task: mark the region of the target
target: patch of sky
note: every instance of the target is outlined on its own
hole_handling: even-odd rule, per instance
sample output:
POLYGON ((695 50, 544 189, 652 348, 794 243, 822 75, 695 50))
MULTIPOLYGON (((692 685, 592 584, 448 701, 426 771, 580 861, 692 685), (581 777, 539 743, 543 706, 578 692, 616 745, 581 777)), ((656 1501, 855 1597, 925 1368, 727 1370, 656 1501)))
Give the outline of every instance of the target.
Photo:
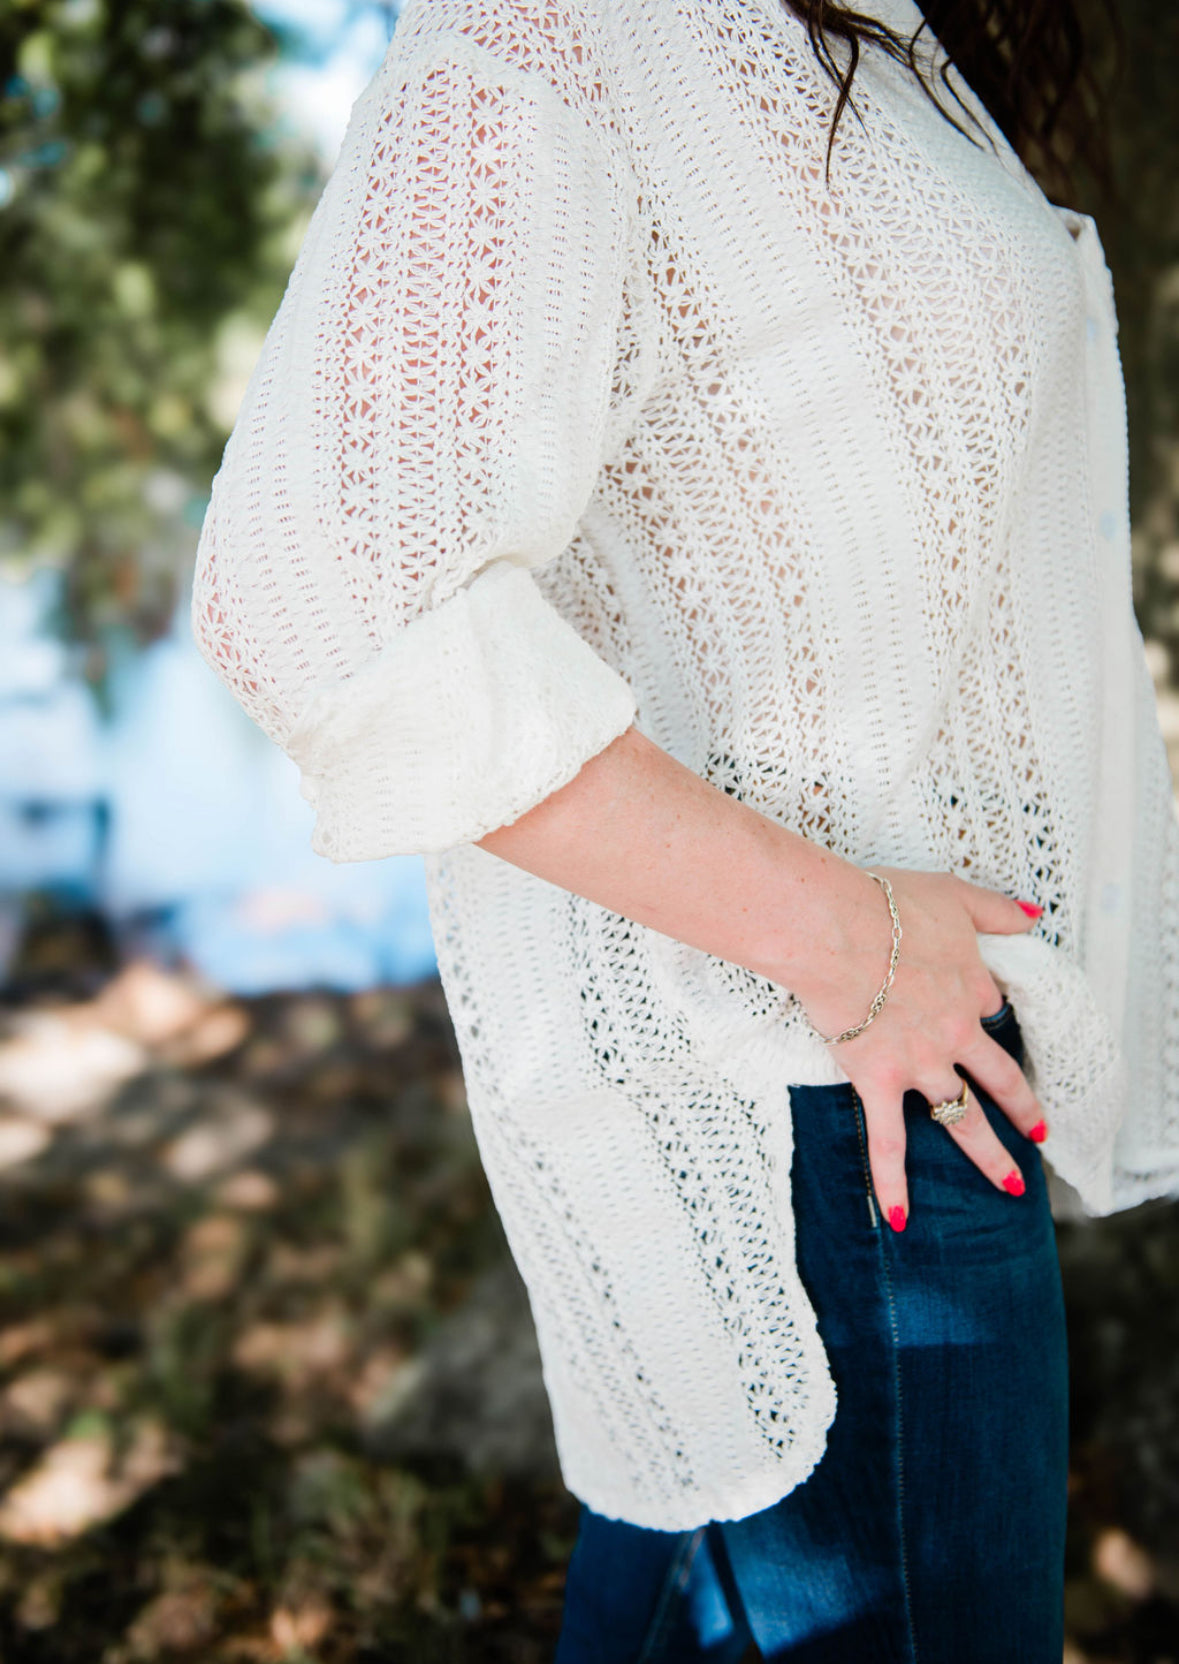
POLYGON ((341 36, 347 29, 355 8, 345 0, 255 0, 252 9, 261 20, 281 35, 288 51, 317 61, 334 53, 341 36))
POLYGON ((284 122, 314 143, 326 167, 335 161, 353 104, 378 68, 386 52, 397 8, 377 0, 252 0, 254 13, 278 35, 282 46, 281 61, 271 76, 271 87, 283 113, 284 122))

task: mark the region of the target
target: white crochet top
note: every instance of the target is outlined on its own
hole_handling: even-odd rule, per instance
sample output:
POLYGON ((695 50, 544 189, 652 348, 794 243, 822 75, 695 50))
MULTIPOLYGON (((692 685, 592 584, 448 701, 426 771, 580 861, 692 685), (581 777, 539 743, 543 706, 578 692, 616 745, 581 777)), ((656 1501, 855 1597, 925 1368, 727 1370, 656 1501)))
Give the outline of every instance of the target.
MULTIPOLYGON (((980 937, 985 959, 1015 1007, 1050 1131, 1043 1155, 1096 1215, 1179 1190, 1179 821, 1130 585, 1125 412, 1111 284, 1093 220, 1050 204, 956 75, 977 142, 950 126, 903 66, 867 46, 824 182, 833 91, 793 13, 769 0, 407 0, 384 65, 360 99, 225 453, 201 540, 193 616, 203 653, 257 721, 300 765, 319 852, 339 862, 425 852, 437 949, 486 1172, 532 1302, 567 1486, 599 1512, 667 1530, 760 1510, 804 1479, 824 1450, 835 1390, 793 1252, 790 1084, 847 1080, 787 989, 525 874, 474 843, 568 781, 630 723, 718 787, 857 863, 952 871, 1046 908, 1030 935, 980 937)), ((920 19, 912 0, 876 0, 878 14, 909 34, 920 19)))

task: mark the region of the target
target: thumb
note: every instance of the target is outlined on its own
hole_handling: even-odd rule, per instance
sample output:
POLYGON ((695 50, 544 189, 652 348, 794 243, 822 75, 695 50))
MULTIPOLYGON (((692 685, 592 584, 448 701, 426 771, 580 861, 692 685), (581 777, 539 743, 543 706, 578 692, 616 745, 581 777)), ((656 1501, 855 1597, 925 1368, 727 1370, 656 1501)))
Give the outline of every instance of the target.
POLYGON ((1013 899, 998 891, 960 879, 962 887, 962 899, 978 931, 985 933, 1016 934, 1030 930, 1043 914, 1043 908, 1029 901, 1013 899))

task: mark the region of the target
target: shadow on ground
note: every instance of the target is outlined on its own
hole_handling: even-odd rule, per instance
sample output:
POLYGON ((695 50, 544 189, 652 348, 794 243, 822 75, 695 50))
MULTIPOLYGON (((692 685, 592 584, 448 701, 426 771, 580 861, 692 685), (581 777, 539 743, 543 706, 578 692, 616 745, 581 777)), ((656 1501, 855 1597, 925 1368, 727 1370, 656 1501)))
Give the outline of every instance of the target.
MULTIPOLYGON (((561 1486, 526 1300, 492 1209, 470 1129, 454 1041, 439 987, 232 1001, 139 962, 84 991, 35 982, 11 993, 0 1024, 0 1655, 10 1664, 123 1664, 178 1659, 336 1664, 540 1663, 551 1658, 577 1507, 561 1486)), ((1073 1347, 1073 1483, 1068 1602, 1070 1664, 1162 1664, 1179 1656, 1179 1208, 1156 1204, 1106 1221, 1058 1224, 1073 1347)))

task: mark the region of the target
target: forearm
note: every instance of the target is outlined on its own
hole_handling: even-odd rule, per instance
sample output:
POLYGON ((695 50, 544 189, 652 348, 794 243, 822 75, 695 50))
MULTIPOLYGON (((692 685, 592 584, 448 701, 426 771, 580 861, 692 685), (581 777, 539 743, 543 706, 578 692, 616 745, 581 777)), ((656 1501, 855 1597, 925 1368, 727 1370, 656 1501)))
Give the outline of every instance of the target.
POLYGON ((761 974, 799 994, 830 992, 847 976, 852 945, 879 944, 887 962, 888 917, 879 888, 858 867, 724 793, 672 757, 632 726, 583 767, 576 777, 512 823, 479 839, 480 846, 528 871, 680 941, 761 974))

